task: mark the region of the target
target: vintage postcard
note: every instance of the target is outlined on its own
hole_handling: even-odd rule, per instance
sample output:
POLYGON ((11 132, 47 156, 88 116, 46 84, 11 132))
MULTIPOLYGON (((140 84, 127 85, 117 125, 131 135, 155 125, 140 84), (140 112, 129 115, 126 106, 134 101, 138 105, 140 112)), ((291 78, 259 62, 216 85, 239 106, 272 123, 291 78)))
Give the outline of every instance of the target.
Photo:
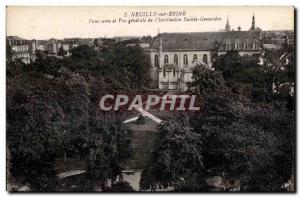
POLYGON ((228 7, 141 6, 129 7, 124 6, 112 7, 7 6, 6 11, 6 174, 7 191, 12 192, 295 192, 295 146, 295 21, 295 7, 250 6, 228 7))

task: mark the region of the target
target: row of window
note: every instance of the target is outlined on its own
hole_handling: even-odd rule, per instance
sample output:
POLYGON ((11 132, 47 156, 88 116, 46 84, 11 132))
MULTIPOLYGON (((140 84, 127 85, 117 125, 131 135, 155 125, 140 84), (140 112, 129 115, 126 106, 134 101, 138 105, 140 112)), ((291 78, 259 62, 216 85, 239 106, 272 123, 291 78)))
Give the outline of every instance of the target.
POLYGON ((12 49, 17 52, 28 51, 28 46, 26 45, 15 45, 17 46, 13 46, 12 49))
POLYGON ((15 45, 26 44, 26 40, 11 40, 9 41, 10 45, 15 45))
MULTIPOLYGON (((256 39, 253 43, 252 48, 253 50, 258 49, 259 49, 259 44, 257 40, 256 39)), ((239 50, 240 48, 240 43, 238 39, 237 39, 234 44, 234 48, 235 50, 239 50)), ((246 50, 251 49, 250 45, 247 39, 246 40, 244 43, 244 50, 246 50)), ((231 46, 230 39, 227 39, 225 49, 227 50, 231 50, 231 46)))
MULTIPOLYGON (((155 67, 159 67, 159 60, 158 55, 155 55, 154 61, 154 65, 155 67)), ((184 54, 183 59, 183 63, 184 65, 188 65, 188 58, 187 54, 184 54)), ((178 65, 178 55, 175 54, 174 56, 173 63, 176 65, 178 65)), ((164 57, 164 64, 168 64, 169 62, 169 57, 170 56, 166 55, 164 57)), ((206 54, 204 54, 203 57, 203 61, 206 65, 208 63, 208 59, 206 54)), ((195 53, 193 56, 193 62, 198 61, 198 57, 195 53)))

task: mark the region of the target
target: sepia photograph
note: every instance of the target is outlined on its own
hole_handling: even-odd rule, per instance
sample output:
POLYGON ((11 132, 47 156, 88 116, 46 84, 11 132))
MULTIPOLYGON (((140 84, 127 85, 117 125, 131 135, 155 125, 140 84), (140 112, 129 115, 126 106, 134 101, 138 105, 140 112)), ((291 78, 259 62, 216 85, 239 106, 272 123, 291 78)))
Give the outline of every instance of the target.
POLYGON ((296 93, 295 28, 296 12, 293 6, 15 6, 6 6, 6 126, 6 189, 8 193, 43 192, 78 192, 185 193, 232 193, 269 192, 296 193, 296 93))

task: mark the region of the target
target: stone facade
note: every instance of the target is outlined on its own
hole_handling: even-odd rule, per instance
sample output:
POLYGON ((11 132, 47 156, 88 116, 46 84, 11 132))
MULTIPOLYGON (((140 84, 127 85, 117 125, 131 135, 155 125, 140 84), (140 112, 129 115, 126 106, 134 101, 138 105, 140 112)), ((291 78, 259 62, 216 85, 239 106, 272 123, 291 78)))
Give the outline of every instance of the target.
POLYGON ((192 68, 197 65, 201 64, 211 68, 214 60, 217 56, 222 55, 231 50, 237 50, 240 55, 249 55, 260 54, 261 47, 260 46, 260 31, 231 31, 227 32, 210 32, 188 33, 166 33, 158 34, 151 47, 147 50, 150 56, 152 66, 151 77, 156 83, 158 89, 170 90, 187 91, 187 83, 192 80, 192 68))
POLYGON ((29 48, 28 41, 22 38, 15 36, 8 36, 7 39, 7 46, 8 44, 11 48, 12 52, 12 59, 15 60, 20 60, 26 64, 30 63, 30 53, 29 48))

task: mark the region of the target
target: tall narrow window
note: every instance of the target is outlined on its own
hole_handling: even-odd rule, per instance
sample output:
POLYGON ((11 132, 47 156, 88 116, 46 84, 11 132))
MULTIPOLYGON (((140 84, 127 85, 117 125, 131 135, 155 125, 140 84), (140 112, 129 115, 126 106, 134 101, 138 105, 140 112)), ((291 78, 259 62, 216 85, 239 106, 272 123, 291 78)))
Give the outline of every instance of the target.
POLYGON ((198 59, 196 54, 194 54, 193 57, 193 62, 196 62, 198 59))
POLYGON ((155 55, 154 62, 154 66, 156 67, 160 66, 159 65, 158 55, 155 55))
POLYGON ((183 63, 184 65, 188 65, 188 58, 186 53, 183 58, 183 63))
POLYGON ((255 39, 252 45, 252 49, 254 50, 255 48, 255 39))
POLYGON ((166 69, 164 67, 163 71, 163 75, 165 78, 166 74, 166 69))
POLYGON ((255 39, 253 45, 253 49, 256 50, 254 49, 259 49, 259 45, 257 40, 255 39))
POLYGON ((175 53, 174 58, 174 64, 177 65, 178 65, 178 57, 175 53))
POLYGON ((173 75, 175 78, 176 73, 175 68, 173 68, 173 75))
POLYGON ((203 61, 206 65, 208 62, 207 55, 205 53, 203 56, 203 61))
POLYGON ((244 43, 244 48, 246 51, 249 47, 248 48, 249 43, 247 38, 244 43))
POLYGON ((168 55, 165 55, 164 58, 164 63, 167 64, 169 63, 168 59, 168 55))
POLYGON ((230 39, 227 39, 226 44, 226 50, 230 50, 231 46, 230 48, 230 39))
POLYGON ((238 38, 235 42, 235 50, 239 50, 239 41, 238 38))

